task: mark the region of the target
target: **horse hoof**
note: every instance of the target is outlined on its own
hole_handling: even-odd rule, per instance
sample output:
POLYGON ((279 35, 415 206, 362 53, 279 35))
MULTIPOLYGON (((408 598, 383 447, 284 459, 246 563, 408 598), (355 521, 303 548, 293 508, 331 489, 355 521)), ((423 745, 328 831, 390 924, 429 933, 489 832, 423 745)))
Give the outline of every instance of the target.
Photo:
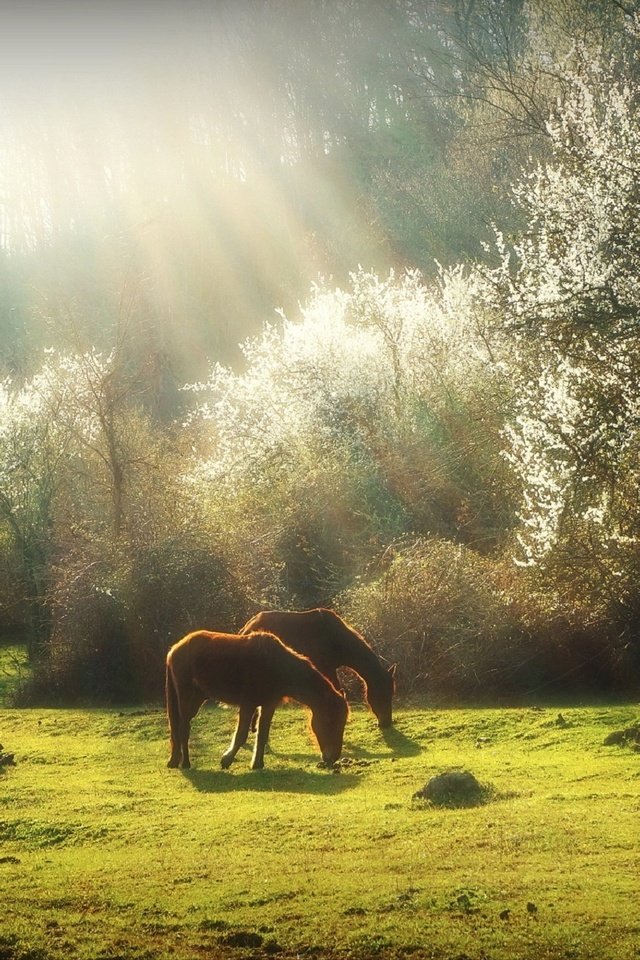
POLYGON ((233 761, 233 757, 223 756, 220 762, 222 769, 228 769, 231 765, 233 761))
POLYGON ((182 769, 190 769, 191 767, 191 763, 188 761, 182 763, 182 769))
POLYGON ((180 765, 178 761, 171 758, 167 763, 167 767, 170 768, 176 768, 180 765))
POLYGON ((253 770, 260 770, 264 769, 264 763, 252 763, 251 768, 253 770))

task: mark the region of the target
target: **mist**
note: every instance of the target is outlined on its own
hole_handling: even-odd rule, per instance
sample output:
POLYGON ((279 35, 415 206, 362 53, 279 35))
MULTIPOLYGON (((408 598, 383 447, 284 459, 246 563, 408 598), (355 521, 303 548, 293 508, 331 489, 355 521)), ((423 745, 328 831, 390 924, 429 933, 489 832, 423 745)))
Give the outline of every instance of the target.
POLYGON ((51 345, 51 325, 59 313, 79 312, 89 341, 99 340, 124 295, 135 298, 145 323, 152 324, 182 369, 206 356, 233 356, 239 343, 278 308, 293 309, 319 274, 345 278, 359 263, 386 269, 400 253, 372 199, 371 137, 382 134, 406 114, 402 91, 392 80, 400 65, 389 60, 398 30, 408 26, 401 17, 393 27, 393 4, 379 10, 355 3, 350 11, 304 3, 198 3, 26 3, 4 9, 1 15, 0 192, 0 247, 13 258, 18 286, 9 305, 15 337, 23 337, 16 315, 28 315, 34 341, 51 345), (37 312, 46 314, 50 333, 38 333, 37 312), (28 290, 18 280, 23 269, 31 275, 28 290))

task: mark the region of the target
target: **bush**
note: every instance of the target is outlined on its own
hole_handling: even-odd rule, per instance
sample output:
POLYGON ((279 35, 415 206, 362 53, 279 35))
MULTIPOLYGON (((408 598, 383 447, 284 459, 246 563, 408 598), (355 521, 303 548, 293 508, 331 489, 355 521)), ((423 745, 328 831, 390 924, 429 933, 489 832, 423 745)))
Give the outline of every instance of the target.
POLYGON ((529 573, 508 561, 480 556, 466 547, 439 540, 420 540, 388 549, 380 562, 381 572, 343 594, 339 603, 342 614, 361 630, 380 654, 398 665, 398 687, 401 695, 427 694, 434 704, 464 700, 476 702, 513 702, 547 700, 574 694, 625 693, 637 679, 638 671, 632 661, 630 648, 601 623, 590 623, 588 609, 563 609, 562 598, 544 591, 544 582, 535 582, 529 573))
POLYGON ((21 700, 29 702, 129 702, 135 699, 161 699, 164 685, 164 659, 169 646, 189 631, 198 628, 230 630, 245 618, 248 605, 243 587, 226 564, 222 551, 211 541, 195 534, 132 551, 130 544, 103 550, 100 558, 79 557, 58 567, 51 593, 53 630, 49 641, 42 646, 31 681, 24 687, 21 700))
POLYGON ((377 649, 389 660, 398 662, 398 685, 404 693, 427 693, 434 700, 494 694, 503 687, 506 669, 516 652, 511 649, 514 629, 508 603, 498 592, 491 561, 462 546, 439 540, 418 540, 409 545, 392 547, 383 557, 383 570, 375 579, 348 592, 341 598, 341 610, 361 629, 377 649))

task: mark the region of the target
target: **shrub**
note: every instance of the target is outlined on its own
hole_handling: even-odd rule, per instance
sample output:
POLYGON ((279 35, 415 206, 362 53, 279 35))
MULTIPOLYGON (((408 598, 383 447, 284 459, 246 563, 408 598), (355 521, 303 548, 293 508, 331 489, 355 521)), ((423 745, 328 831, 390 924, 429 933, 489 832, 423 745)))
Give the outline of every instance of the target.
POLYGON ((489 696, 503 691, 507 674, 517 655, 514 642, 516 627, 507 600, 499 589, 493 562, 460 545, 441 540, 420 540, 408 545, 391 547, 383 556, 383 571, 372 580, 343 594, 341 608, 364 632, 377 649, 388 659, 398 663, 398 685, 406 693, 428 692, 432 699, 441 700, 456 697, 489 696))
POLYGON ((592 621, 588 606, 568 606, 561 595, 549 590, 546 581, 504 559, 484 557, 463 546, 444 541, 421 539, 409 544, 397 544, 386 551, 372 577, 342 594, 339 603, 342 614, 354 623, 385 658, 398 664, 398 688, 401 695, 427 694, 434 704, 464 700, 479 702, 513 702, 547 700, 574 694, 625 693, 637 682, 638 670, 633 660, 633 648, 601 621, 592 621))
POLYGON ((118 702, 161 698, 164 684, 164 659, 169 646, 189 631, 198 628, 230 630, 245 617, 248 604, 242 583, 235 577, 218 546, 200 530, 189 535, 134 549, 129 542, 108 548, 104 543, 99 555, 68 557, 55 569, 51 597, 53 628, 49 641, 41 647, 32 679, 22 691, 22 699, 31 702, 118 702))

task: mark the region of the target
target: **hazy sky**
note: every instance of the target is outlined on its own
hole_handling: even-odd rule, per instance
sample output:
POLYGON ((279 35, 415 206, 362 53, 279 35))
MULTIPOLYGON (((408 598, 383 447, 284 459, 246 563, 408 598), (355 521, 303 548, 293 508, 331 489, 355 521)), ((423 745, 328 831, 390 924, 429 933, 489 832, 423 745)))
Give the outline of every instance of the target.
MULTIPOLYGON (((230 302, 243 317, 286 302, 285 289, 297 297, 297 283, 334 270, 337 249, 350 248, 343 258, 350 268, 361 261, 364 241, 374 235, 355 174, 325 159, 325 120, 331 130, 337 117, 351 117, 349 76, 337 77, 339 61, 346 72, 359 69, 333 41, 343 27, 339 17, 322 22, 325 5, 309 0, 0 0, 0 250, 30 252, 69 245, 75 236, 91 237, 98 255, 109 264, 119 256, 127 269, 154 279, 156 299, 166 314, 187 294, 197 298, 193 280, 205 287, 203 311, 228 315, 230 302)), ((360 36, 349 19, 349 52, 360 36)), ((97 262, 89 272, 96 277, 108 270, 97 262)), ((62 273, 58 279, 70 288, 73 280, 62 273)), ((78 262, 86 260, 86 246, 79 249, 78 262)))
POLYGON ((30 88, 36 83, 46 95, 48 84, 78 79, 113 79, 120 74, 143 73, 149 69, 170 70, 198 37, 203 25, 203 17, 224 8, 224 3, 205 3, 200 0, 69 0, 0 0, 0 74, 5 89, 0 92, 0 100, 25 87, 30 88))

